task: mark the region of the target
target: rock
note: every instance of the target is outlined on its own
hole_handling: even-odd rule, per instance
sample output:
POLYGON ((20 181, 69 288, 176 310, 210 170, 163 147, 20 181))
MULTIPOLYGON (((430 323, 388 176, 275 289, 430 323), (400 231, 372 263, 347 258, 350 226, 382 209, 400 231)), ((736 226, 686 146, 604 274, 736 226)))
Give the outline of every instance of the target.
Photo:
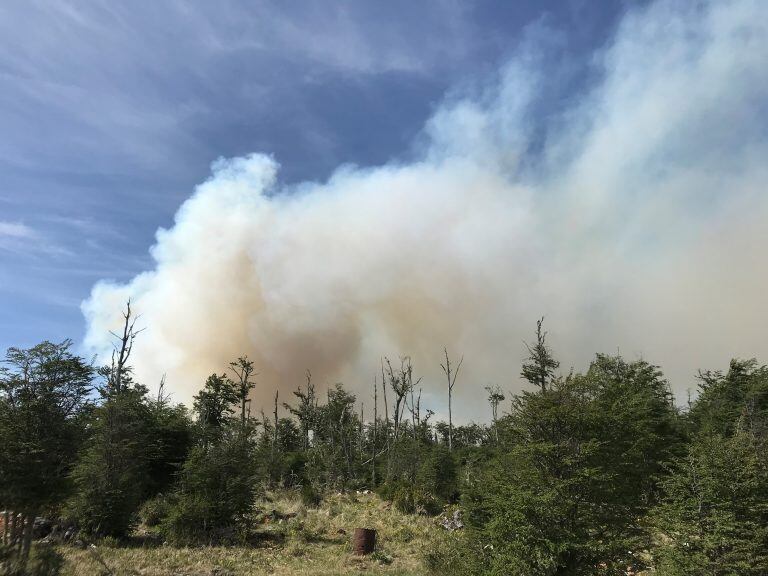
POLYGON ((444 516, 440 521, 440 525, 445 529, 451 532, 456 530, 463 529, 464 525, 461 519, 461 512, 457 509, 450 518, 444 516))
POLYGON ((33 539, 39 539, 43 538, 47 536, 52 532, 54 527, 54 523, 50 520, 42 517, 36 517, 33 524, 33 539))

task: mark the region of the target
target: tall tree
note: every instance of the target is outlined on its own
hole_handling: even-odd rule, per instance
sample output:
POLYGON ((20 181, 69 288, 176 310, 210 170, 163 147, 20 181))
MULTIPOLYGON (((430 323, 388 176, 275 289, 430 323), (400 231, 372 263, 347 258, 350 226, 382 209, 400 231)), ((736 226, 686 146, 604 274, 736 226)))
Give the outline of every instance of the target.
POLYGON ((193 408, 197 415, 198 423, 206 437, 219 436, 228 420, 233 413, 232 406, 238 402, 239 398, 233 382, 227 378, 224 374, 220 375, 214 373, 207 378, 203 388, 194 398, 193 408))
POLYGON ((98 370, 105 380, 99 388, 102 403, 94 410, 90 424, 91 434, 71 475, 78 490, 69 504, 69 512, 78 522, 84 531, 96 535, 125 536, 132 527, 135 513, 142 499, 146 496, 150 486, 149 463, 152 458, 152 444, 150 436, 153 424, 147 387, 133 382, 129 361, 135 337, 140 331, 135 330, 135 319, 129 301, 123 314, 123 329, 121 334, 112 333, 115 339, 111 365, 98 370))
POLYGON ((20 558, 25 562, 30 550, 33 522, 37 514, 60 506, 69 488, 68 475, 83 434, 82 419, 89 406, 88 398, 92 389, 93 367, 70 352, 72 341, 66 340, 60 343, 44 342, 30 349, 11 348, 7 351, 4 367, 0 368, 0 504, 7 510, 13 510, 15 518, 21 517, 25 535, 18 541, 20 558))
POLYGON ((241 427, 245 429, 247 416, 246 411, 246 404, 250 401, 248 397, 251 390, 255 387, 255 383, 250 378, 255 375, 253 362, 247 359, 247 356, 243 356, 230 363, 230 370, 234 373, 235 377, 233 383, 241 408, 241 427))
POLYGON ((555 370, 559 367, 559 363, 553 356, 550 350, 546 344, 546 337, 547 333, 542 329, 544 317, 537 321, 536 336, 536 343, 532 345, 525 343, 529 355, 522 367, 521 376, 529 382, 539 387, 542 392, 546 391, 548 385, 554 377, 555 370))
POLYGON ((727 439, 719 434, 702 436, 694 440, 687 454, 675 460, 672 466, 672 474, 663 482, 665 497, 653 515, 654 525, 665 537, 659 540, 653 552, 657 562, 657 569, 660 574, 675 576, 694 576, 736 574, 747 576, 768 574, 768 452, 764 443, 749 432, 739 431, 727 439))
POLYGON ((318 400, 315 392, 315 388, 310 370, 305 370, 307 388, 306 393, 300 385, 293 393, 300 403, 294 407, 284 402, 283 406, 298 419, 301 427, 304 450, 309 449, 310 443, 310 431, 313 430, 317 420, 318 400))
POLYGON ((509 442, 471 482, 465 500, 470 533, 487 546, 485 571, 491 573, 538 574, 581 574, 614 573, 629 566, 640 569, 643 558, 633 553, 648 548, 651 538, 642 519, 657 498, 659 478, 665 463, 677 453, 680 443, 676 411, 667 383, 657 368, 642 361, 626 362, 620 358, 599 355, 586 373, 553 379, 545 390, 523 393, 513 399, 511 413, 502 420, 509 442))
POLYGON ((452 395, 454 386, 464 359, 463 354, 455 368, 452 367, 448 353, 446 348, 444 348, 445 362, 441 366, 447 378, 448 396, 448 401, 449 431, 448 435, 449 447, 449 451, 453 449, 453 437, 452 414, 452 395))
POLYGON ((111 331, 109 332, 115 339, 112 352, 111 365, 102 369, 102 373, 107 377, 107 385, 112 388, 115 392, 120 392, 122 388, 130 379, 131 369, 129 361, 135 338, 143 330, 137 330, 135 326, 138 316, 134 315, 131 308, 131 302, 129 297, 126 303, 126 307, 122 314, 124 320, 122 330, 119 334, 111 331))
POLYGON ((499 439, 498 428, 498 407, 501 402, 505 400, 505 397, 498 385, 493 386, 486 386, 485 388, 489 395, 488 400, 492 410, 492 424, 496 441, 497 443, 499 439))

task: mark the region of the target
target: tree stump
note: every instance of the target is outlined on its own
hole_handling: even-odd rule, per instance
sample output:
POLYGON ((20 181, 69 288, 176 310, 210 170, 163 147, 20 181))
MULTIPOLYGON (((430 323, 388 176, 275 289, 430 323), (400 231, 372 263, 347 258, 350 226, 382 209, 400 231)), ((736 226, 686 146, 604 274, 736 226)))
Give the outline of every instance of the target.
POLYGON ((376 542, 376 532, 374 529, 362 528, 357 528, 354 530, 353 541, 353 552, 357 555, 366 555, 371 553, 374 551, 376 542))

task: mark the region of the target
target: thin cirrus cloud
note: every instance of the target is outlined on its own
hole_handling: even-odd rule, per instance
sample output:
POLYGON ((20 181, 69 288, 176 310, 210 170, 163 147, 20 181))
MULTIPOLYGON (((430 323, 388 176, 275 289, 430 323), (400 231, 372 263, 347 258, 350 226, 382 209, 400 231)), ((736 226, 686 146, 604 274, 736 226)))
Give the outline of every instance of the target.
POLYGON ((36 237, 35 231, 30 227, 20 222, 12 222, 0 221, 0 239, 10 239, 14 240, 25 239, 31 239, 36 237))
POLYGON ((760 56, 768 52, 768 6, 760 1, 736 0, 725 3, 657 2, 628 11, 607 45, 594 52, 594 84, 564 100, 542 120, 536 116, 541 99, 547 99, 546 28, 538 28, 491 79, 452 91, 424 125, 414 158, 371 166, 341 166, 323 183, 280 184, 278 158, 257 153, 214 162, 211 176, 180 207, 171 226, 157 231, 152 267, 126 283, 98 282, 82 308, 88 324, 87 346, 105 354, 122 303, 130 296, 146 327, 135 347, 136 374, 146 383, 158 382, 163 373, 179 399, 188 401, 208 375, 242 353, 254 358, 260 372, 257 400, 270 398, 276 387, 293 390, 307 367, 325 384, 340 380, 365 398, 382 356, 411 355, 424 383, 427 400, 440 409, 442 400, 439 360, 442 348, 464 356, 463 418, 481 418, 486 409, 476 390, 488 382, 519 390, 519 360, 536 318, 546 314, 553 344, 565 367, 583 368, 596 350, 645 358, 664 367, 677 394, 692 386, 697 368, 723 368, 731 356, 767 356, 761 336, 768 308, 763 296, 767 280, 760 256, 768 246, 766 183, 768 72, 760 56))

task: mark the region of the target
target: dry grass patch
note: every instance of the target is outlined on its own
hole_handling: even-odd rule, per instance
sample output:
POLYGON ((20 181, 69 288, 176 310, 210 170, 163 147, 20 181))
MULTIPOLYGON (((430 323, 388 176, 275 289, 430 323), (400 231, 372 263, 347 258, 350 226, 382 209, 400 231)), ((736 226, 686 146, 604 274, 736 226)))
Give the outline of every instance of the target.
POLYGON ((112 573, 116 576, 214 576, 233 576, 259 574, 290 575, 311 574, 321 576, 363 574, 424 575, 423 556, 443 535, 432 519, 402 514, 374 495, 340 494, 330 496, 316 509, 306 509, 294 494, 274 493, 258 504, 262 520, 256 532, 263 538, 263 544, 251 547, 213 547, 179 548, 168 546, 136 548, 102 546, 84 550, 68 547, 60 548, 66 559, 64 576, 86 576, 112 573), (377 547, 375 554, 365 557, 354 556, 351 551, 351 535, 356 526, 377 529, 377 547), (280 520, 285 514, 292 517, 280 520))

